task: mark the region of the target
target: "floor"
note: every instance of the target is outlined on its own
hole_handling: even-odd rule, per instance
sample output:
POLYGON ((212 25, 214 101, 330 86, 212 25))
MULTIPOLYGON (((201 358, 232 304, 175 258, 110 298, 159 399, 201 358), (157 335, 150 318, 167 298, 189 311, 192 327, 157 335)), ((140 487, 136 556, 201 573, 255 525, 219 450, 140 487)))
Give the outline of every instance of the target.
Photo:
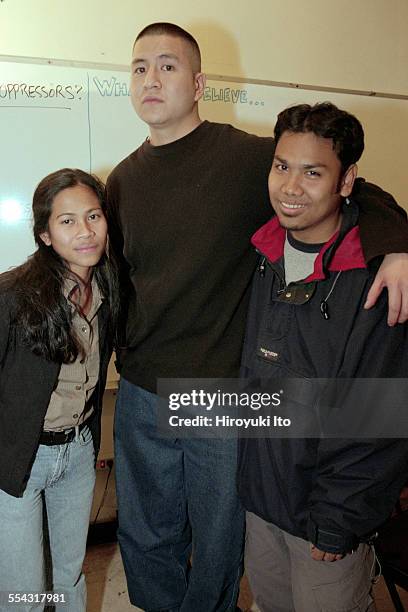
MULTIPOLYGON (((132 606, 129 601, 127 593, 125 578, 117 542, 104 544, 89 545, 84 567, 88 586, 88 603, 87 612, 138 612, 139 609, 132 606)), ((375 596, 377 612, 393 612, 394 610, 382 577, 375 587, 375 596)), ((241 609, 247 611, 251 607, 252 599, 247 582, 244 576, 241 585, 241 590, 239 602, 241 609)), ((408 611, 408 592, 400 591, 402 601, 408 611)))

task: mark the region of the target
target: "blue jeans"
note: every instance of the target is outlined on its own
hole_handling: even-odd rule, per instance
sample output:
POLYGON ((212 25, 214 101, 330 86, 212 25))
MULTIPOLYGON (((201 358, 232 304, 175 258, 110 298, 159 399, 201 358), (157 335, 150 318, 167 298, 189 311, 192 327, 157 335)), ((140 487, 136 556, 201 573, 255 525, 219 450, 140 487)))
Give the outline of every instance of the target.
MULTIPOLYGON (((55 593, 64 592, 69 605, 56 605, 56 612, 86 612, 86 587, 82 567, 86 549, 86 543, 95 479, 93 442, 89 428, 85 426, 76 439, 68 444, 52 446, 39 445, 26 489, 22 498, 13 497, 0 489, 0 591, 44 592, 44 578, 43 523, 43 498, 46 506, 52 564, 53 588, 55 593)), ((4 607, 0 604, 0 612, 43 610, 44 604, 4 607)))
POLYGON ((116 475, 119 522, 118 536, 127 579, 130 601, 147 611, 196 612, 235 611, 241 573, 244 529, 244 513, 236 494, 236 468, 237 458, 236 439, 166 439, 158 437, 156 429, 156 396, 121 378, 115 414, 115 447, 116 475), (192 568, 189 562, 192 554, 192 568))

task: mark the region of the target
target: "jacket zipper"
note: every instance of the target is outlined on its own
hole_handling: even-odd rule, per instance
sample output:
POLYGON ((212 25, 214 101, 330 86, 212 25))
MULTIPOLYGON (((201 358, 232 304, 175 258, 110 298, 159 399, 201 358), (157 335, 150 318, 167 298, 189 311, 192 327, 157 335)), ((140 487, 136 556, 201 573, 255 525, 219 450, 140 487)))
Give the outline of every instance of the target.
POLYGON ((277 295, 281 294, 286 290, 286 286, 285 281, 280 272, 279 268, 267 260, 266 256, 264 256, 257 248, 256 250, 261 257, 260 264, 259 262, 258 269, 259 274, 262 279, 265 275, 266 267, 267 263, 272 269, 276 275, 279 281, 279 288, 277 291, 277 295))

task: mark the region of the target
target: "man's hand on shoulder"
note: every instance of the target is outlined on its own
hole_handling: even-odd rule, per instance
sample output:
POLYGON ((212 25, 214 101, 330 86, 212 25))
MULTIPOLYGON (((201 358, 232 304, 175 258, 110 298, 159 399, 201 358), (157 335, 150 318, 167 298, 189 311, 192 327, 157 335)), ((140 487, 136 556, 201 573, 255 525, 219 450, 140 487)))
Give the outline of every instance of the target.
POLYGON ((363 308, 367 309, 371 308, 376 302, 383 289, 387 287, 389 308, 388 313, 388 325, 393 326, 397 323, 405 323, 408 319, 408 253, 394 253, 386 255, 382 264, 378 271, 374 281, 367 296, 367 300, 363 308))

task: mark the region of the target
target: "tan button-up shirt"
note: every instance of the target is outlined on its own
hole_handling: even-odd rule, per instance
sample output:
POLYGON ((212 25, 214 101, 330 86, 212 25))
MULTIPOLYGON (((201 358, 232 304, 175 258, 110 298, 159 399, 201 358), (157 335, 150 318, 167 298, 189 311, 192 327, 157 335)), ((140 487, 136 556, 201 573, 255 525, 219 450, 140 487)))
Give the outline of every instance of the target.
MULTIPOLYGON (((62 364, 59 375, 57 385, 51 396, 50 401, 45 417, 43 429, 47 431, 61 431, 82 424, 91 414, 94 408, 87 404, 97 384, 99 373, 99 345, 97 312, 101 304, 102 300, 96 281, 92 278, 92 305, 86 318, 82 317, 73 306, 73 327, 84 348, 85 356, 79 355, 73 364, 62 364)), ((71 280, 67 280, 63 291, 68 301, 77 283, 71 280)))

